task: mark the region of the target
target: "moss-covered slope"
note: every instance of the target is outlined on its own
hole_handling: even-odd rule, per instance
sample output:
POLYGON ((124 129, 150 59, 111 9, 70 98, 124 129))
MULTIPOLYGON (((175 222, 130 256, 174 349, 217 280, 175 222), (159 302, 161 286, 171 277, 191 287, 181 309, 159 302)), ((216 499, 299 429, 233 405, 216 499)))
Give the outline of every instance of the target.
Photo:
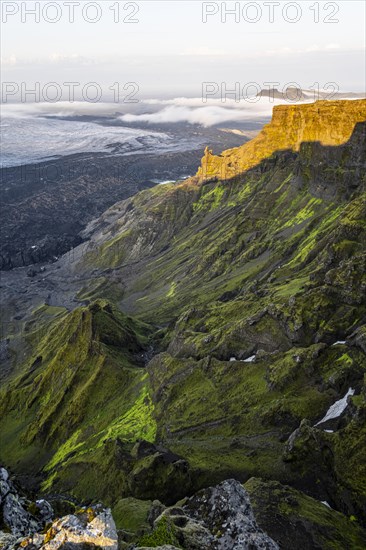
MULTIPOLYGON (((127 441, 135 442, 138 438, 154 441, 156 426, 152 413, 153 407, 146 384, 147 373, 143 368, 150 330, 148 326, 126 317, 105 301, 100 300, 87 307, 77 309, 55 322, 43 339, 34 341, 34 354, 23 366, 23 373, 13 380, 1 397, 2 430, 2 459, 20 471, 26 469, 35 473, 43 466, 49 478, 46 487, 57 475, 57 471, 65 466, 72 455, 87 456, 92 448, 93 454, 104 453, 108 440, 120 437, 127 441)), ((99 492, 91 490, 91 495, 99 492)))
POLYGON ((266 481, 255 478, 251 478, 245 485, 245 489, 248 491, 258 524, 285 550, 299 549, 304 550, 312 550, 316 548, 327 550, 341 550, 348 548, 355 550, 362 550, 366 544, 365 532, 360 529, 354 517, 348 518, 333 510, 327 501, 320 502, 291 488, 272 481, 266 481))
POLYGON ((78 296, 79 300, 99 300, 59 319, 22 368, 24 373, 11 382, 2 400, 4 462, 21 470, 33 465, 36 472, 43 468, 45 490, 67 490, 88 498, 107 498, 111 503, 129 495, 172 502, 195 489, 232 476, 244 482, 252 476, 288 483, 361 522, 366 517, 365 434, 366 389, 365 385, 366 263, 365 124, 361 124, 366 102, 319 103, 315 106, 291 107, 286 115, 293 142, 277 148, 277 143, 250 169, 228 180, 203 181, 200 176, 177 185, 160 186, 113 207, 88 227, 89 247, 68 269, 86 281, 78 296), (344 412, 330 424, 314 426, 322 419, 331 405, 343 398, 351 387, 353 393, 344 412), (146 349, 149 330, 153 335, 154 356, 144 365, 140 358, 146 349), (309 124, 317 127, 316 141, 309 124), (125 318, 119 309, 134 317, 125 318))
POLYGON ((365 324, 365 125, 356 125, 350 141, 336 148, 303 142, 298 153, 281 152, 234 179, 201 184, 194 180, 139 195, 105 214, 110 223, 107 231, 94 228, 92 252, 86 254, 75 269, 86 270, 90 264, 97 266, 96 277, 106 276, 105 249, 113 255, 115 269, 123 278, 121 307, 143 319, 164 325, 163 354, 156 356, 148 366, 158 427, 158 438, 173 450, 189 459, 199 485, 234 473, 244 481, 249 475, 261 475, 291 482, 321 498, 330 498, 340 509, 360 515, 365 508, 362 464, 363 430, 356 427, 364 402, 363 378, 366 368, 364 351, 350 336, 365 324), (299 463, 283 460, 286 440, 305 417, 314 425, 335 401, 344 396, 350 386, 355 390, 355 408, 346 427, 331 435, 317 428, 314 436, 320 444, 311 456, 299 463), (352 473, 345 469, 347 449, 350 445, 355 448, 352 473), (358 434, 352 446, 349 433, 358 434), (244 362, 255 355, 255 362, 244 362), (327 453, 334 457, 329 464, 327 453))

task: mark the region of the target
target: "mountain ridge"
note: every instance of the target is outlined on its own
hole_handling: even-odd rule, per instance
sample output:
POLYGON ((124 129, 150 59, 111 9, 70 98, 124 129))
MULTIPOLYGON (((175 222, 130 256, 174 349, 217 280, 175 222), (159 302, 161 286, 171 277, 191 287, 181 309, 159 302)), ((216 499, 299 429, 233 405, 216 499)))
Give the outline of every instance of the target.
POLYGON ((258 136, 241 147, 224 151, 218 156, 213 155, 207 147, 197 175, 201 182, 211 178, 228 179, 249 169, 279 150, 287 150, 298 151, 302 142, 318 141, 324 145, 340 145, 348 141, 356 124, 365 120, 366 116, 366 100, 345 101, 318 101, 309 104, 295 105, 281 105, 273 108, 272 121, 262 129, 258 136))

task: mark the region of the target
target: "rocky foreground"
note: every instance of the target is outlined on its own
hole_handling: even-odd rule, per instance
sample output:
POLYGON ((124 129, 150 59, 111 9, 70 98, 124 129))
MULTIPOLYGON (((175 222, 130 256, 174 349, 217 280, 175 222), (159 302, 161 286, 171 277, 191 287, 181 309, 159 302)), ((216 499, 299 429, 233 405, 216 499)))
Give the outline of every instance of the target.
POLYGON ((77 505, 74 499, 59 495, 50 495, 46 498, 36 498, 23 490, 5 468, 0 468, 0 549, 5 550, 90 550, 94 549, 113 550, 141 550, 151 548, 158 548, 166 550, 265 550, 294 549, 311 550, 319 548, 349 548, 361 550, 365 547, 366 539, 364 531, 330 507, 327 502, 319 502, 279 483, 263 481, 253 478, 244 486, 234 479, 224 481, 216 486, 201 490, 191 497, 182 499, 172 507, 165 507, 158 499, 148 503, 134 499, 126 499, 116 512, 118 527, 112 515, 111 509, 98 504, 86 506, 77 505))
MULTIPOLYGON (((104 550, 116 550, 120 547, 132 549, 153 548, 181 548, 195 550, 209 549, 278 550, 278 545, 257 526, 248 494, 238 481, 232 480, 226 481, 215 487, 204 490, 173 507, 165 508, 160 502, 155 501, 149 513, 150 530, 140 537, 140 544, 129 544, 122 540, 128 538, 128 533, 118 532, 110 510, 99 505, 75 508, 74 512, 60 518, 56 518, 56 514, 50 503, 44 499, 33 501, 19 495, 6 469, 0 468, 0 495, 1 517, 0 548, 7 550, 22 548, 30 550, 44 550, 100 548, 104 550)), ((56 505, 62 504, 62 500, 58 499, 56 505)))

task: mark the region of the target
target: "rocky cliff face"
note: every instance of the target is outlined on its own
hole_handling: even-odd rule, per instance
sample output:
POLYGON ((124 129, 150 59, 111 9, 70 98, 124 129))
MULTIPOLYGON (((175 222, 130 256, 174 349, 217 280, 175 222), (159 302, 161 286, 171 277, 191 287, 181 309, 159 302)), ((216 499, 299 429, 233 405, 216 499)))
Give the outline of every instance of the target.
POLYGON ((299 151, 301 144, 305 142, 318 142, 323 145, 337 146, 346 143, 350 138, 356 124, 366 119, 366 100, 356 100, 351 102, 347 101, 320 101, 305 105, 290 105, 274 107, 272 121, 262 130, 258 136, 241 147, 225 151, 220 155, 213 155, 207 147, 197 175, 200 181, 208 180, 215 178, 219 180, 232 178, 251 168, 276 152, 284 150, 299 151))

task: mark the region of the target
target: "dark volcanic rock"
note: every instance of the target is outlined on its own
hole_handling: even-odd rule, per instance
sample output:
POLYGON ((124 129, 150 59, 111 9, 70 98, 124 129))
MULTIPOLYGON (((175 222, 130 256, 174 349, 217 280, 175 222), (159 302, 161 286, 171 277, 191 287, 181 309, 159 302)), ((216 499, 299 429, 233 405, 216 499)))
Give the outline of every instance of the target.
MULTIPOLYGON (((40 529, 42 524, 36 520, 25 508, 25 500, 20 497, 17 492, 14 485, 10 479, 7 471, 3 467, 0 470, 0 491, 1 523, 16 537, 27 535, 40 529)), ((51 516, 52 514, 52 509, 50 508, 51 516)))
POLYGON ((214 547, 224 550, 247 549, 259 549, 274 550, 278 548, 277 544, 266 535, 257 525, 248 494, 240 483, 235 480, 228 480, 215 487, 204 489, 188 500, 183 509, 193 518, 202 521, 203 525, 213 534, 216 539, 214 547))
POLYGON ((330 504, 325 500, 321 502, 310 497, 301 492, 275 481, 267 481, 255 478, 251 478, 245 485, 245 489, 248 491, 258 525, 277 541, 282 550, 311 550, 327 548, 364 548, 366 543, 365 534, 359 526, 331 508, 330 504))
MULTIPOLYGON (((187 177, 196 171, 201 159, 204 142, 215 143, 218 148, 235 146, 247 141, 245 137, 222 132, 216 128, 210 129, 196 129, 188 124, 189 128, 172 129, 173 133, 178 131, 177 140, 186 140, 188 133, 192 132, 190 150, 183 149, 172 152, 155 152, 147 148, 145 154, 118 155, 118 148, 113 151, 116 155, 97 153, 88 153, 76 154, 34 164, 2 168, 0 188, 1 198, 0 212, 2 221, 2 237, 0 245, 0 269, 9 269, 49 261, 53 261, 82 242, 79 233, 92 220, 116 202, 127 198, 142 190, 156 185, 156 181, 177 180, 187 177), (197 138, 197 132, 203 135, 197 138)), ((168 127, 164 126, 155 130, 166 132, 168 127)))

